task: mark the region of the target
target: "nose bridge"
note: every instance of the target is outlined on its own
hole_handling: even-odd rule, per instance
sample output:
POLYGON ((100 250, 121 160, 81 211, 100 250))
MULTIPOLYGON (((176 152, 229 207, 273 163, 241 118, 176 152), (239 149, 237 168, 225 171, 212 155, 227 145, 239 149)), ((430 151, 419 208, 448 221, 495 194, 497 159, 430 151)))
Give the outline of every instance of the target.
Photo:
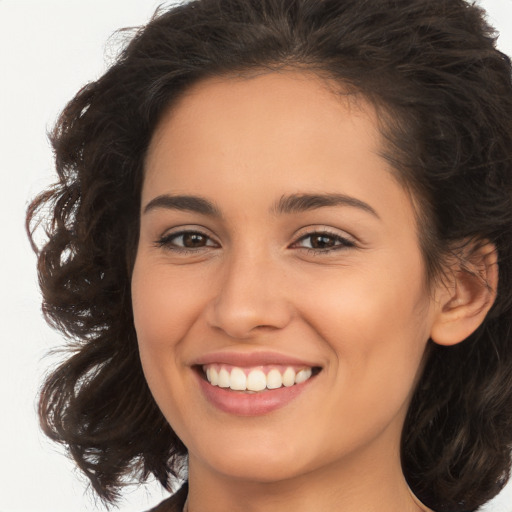
POLYGON ((288 323, 290 316, 290 306, 284 294, 280 276, 283 276, 275 257, 260 247, 246 247, 238 250, 233 249, 226 258, 219 276, 217 292, 211 304, 210 319, 211 325, 222 330, 230 336, 241 339, 249 337, 258 328, 277 329, 282 328, 288 323))

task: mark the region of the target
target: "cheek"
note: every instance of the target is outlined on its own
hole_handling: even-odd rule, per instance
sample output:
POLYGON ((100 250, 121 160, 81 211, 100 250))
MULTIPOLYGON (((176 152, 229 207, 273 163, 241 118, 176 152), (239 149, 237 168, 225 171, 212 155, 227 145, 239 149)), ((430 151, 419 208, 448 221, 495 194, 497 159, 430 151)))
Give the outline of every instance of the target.
POLYGON ((404 267, 398 264, 385 266, 381 263, 374 265, 370 262, 365 268, 357 269, 351 268, 343 269, 318 279, 319 275, 312 275, 309 281, 303 278, 301 292, 295 295, 300 303, 301 313, 325 339, 331 340, 335 351, 340 354, 344 352, 359 354, 364 358, 370 352, 394 346, 398 350, 412 348, 418 339, 428 338, 430 316, 429 311, 429 295, 423 283, 421 259, 414 264, 404 267))
POLYGON ((424 286, 421 258, 405 266, 388 264, 385 272, 364 271, 339 273, 339 280, 326 279, 318 289, 318 281, 303 290, 302 315, 331 349, 333 363, 327 370, 337 382, 338 388, 345 391, 339 395, 339 400, 347 402, 347 409, 361 413, 353 415, 364 419, 382 412, 383 416, 392 409, 399 410, 408 398, 417 378, 429 334, 431 317, 429 296, 424 286), (313 287, 323 292, 314 294, 313 287))
POLYGON ((155 263, 147 264, 142 257, 136 259, 132 279, 132 301, 135 326, 141 350, 163 350, 179 342, 201 310, 200 300, 205 295, 197 288, 202 280, 189 278, 185 272, 171 273, 168 265, 155 263))
POLYGON ((186 400, 190 376, 187 375, 182 340, 190 330, 202 308, 198 301, 202 295, 196 285, 201 282, 171 273, 168 265, 160 264, 152 259, 148 261, 143 255, 137 257, 132 277, 132 303, 140 357, 145 377, 152 393, 164 416, 173 419, 172 427, 177 431, 186 431, 181 422, 190 416, 190 407, 186 400))
MULTIPOLYGON (((140 357, 145 377, 153 395, 161 410, 167 418, 179 418, 187 416, 187 407, 183 397, 187 396, 187 379, 185 359, 183 351, 185 347, 182 341, 193 325, 202 308, 198 301, 203 295, 194 285, 201 281, 170 275, 169 266, 145 260, 141 257, 136 260, 132 278, 132 303, 140 357)), ((180 426, 172 424, 173 428, 180 426)))

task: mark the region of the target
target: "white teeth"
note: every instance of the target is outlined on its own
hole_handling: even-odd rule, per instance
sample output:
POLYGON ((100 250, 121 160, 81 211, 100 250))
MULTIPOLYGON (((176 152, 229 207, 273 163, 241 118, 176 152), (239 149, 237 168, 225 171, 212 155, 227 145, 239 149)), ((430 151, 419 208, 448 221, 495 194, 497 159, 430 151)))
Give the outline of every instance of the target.
POLYGON ((219 371, 218 378, 218 386, 223 388, 227 388, 230 387, 230 373, 224 368, 223 368, 219 371))
POLYGON ((285 371, 283 375, 283 384, 285 387, 289 387, 295 384, 295 372, 292 368, 288 367, 285 371))
POLYGON ((248 380, 245 374, 242 369, 238 368, 233 368, 230 375, 230 388, 234 390, 246 390, 248 387, 248 380))
POLYGON ((288 387, 305 382, 312 376, 312 369, 308 368, 302 369, 297 372, 291 367, 287 367, 282 374, 277 368, 272 368, 266 375, 262 369, 253 369, 247 373, 247 370, 237 367, 232 367, 230 372, 225 367, 221 367, 219 371, 213 366, 205 366, 204 369, 207 379, 210 384, 224 388, 229 388, 236 391, 249 391, 256 392, 268 389, 277 389, 283 386, 288 387))
POLYGON ((276 369, 271 369, 273 370, 270 370, 266 377, 267 382, 266 387, 269 389, 276 389, 282 387, 283 383, 282 376, 280 372, 276 369))
POLYGON ((266 388, 267 384, 266 376, 264 372, 260 370, 252 370, 249 374, 247 378, 247 390, 252 391, 260 391, 266 388))
POLYGON ((312 374, 312 372, 311 368, 301 370, 296 374, 295 379, 295 383, 298 384, 304 382, 310 378, 312 374))
POLYGON ((213 385, 218 385, 218 380, 219 378, 218 373, 215 368, 211 367, 213 368, 208 368, 207 373, 207 378, 209 382, 213 385), (208 369, 210 373, 208 375, 208 369))

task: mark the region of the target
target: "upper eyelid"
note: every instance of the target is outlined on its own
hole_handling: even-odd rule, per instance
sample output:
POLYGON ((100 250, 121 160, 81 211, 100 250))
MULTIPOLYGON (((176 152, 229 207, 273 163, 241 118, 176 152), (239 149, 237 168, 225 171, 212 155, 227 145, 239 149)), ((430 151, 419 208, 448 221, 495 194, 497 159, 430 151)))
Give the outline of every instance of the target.
POLYGON ((188 231, 179 231, 174 233, 170 233, 166 235, 163 235, 162 239, 163 238, 179 238, 184 236, 185 235, 190 234, 195 235, 199 235, 203 237, 216 243, 217 243, 212 237, 200 231, 186 230, 188 231))
POLYGON ((169 228, 163 231, 159 237, 160 239, 165 237, 172 236, 176 236, 181 234, 190 233, 197 233, 212 239, 216 238, 209 229, 203 226, 197 225, 186 225, 184 226, 177 226, 169 228))
MULTIPOLYGON (((339 231, 335 228, 326 226, 317 225, 315 226, 306 226, 297 230, 292 240, 287 246, 290 247, 309 236, 320 235, 325 235, 342 240, 346 240, 355 245, 358 243, 358 239, 346 231, 340 230, 339 231)), ((216 236, 206 227, 197 225, 183 226, 177 226, 166 230, 158 237, 157 241, 168 239, 189 233, 197 233, 207 238, 220 246, 222 245, 216 236)))
POLYGON ((329 237, 334 239, 352 241, 350 237, 326 231, 314 231, 316 232, 312 232, 304 234, 298 237, 296 241, 300 241, 301 240, 309 238, 307 237, 320 236, 324 236, 329 237))
POLYGON ((327 236, 333 238, 338 244, 331 247, 322 249, 323 248, 298 247, 309 251, 328 252, 332 250, 352 247, 356 247, 356 243, 352 239, 338 235, 333 235, 329 233, 323 232, 325 233, 318 232, 304 235, 300 237, 289 246, 292 248, 297 245, 301 242, 306 240, 311 237, 318 236, 327 236))
POLYGON ((336 228, 325 226, 309 226, 299 229, 295 234, 293 243, 303 238, 317 234, 323 234, 337 238, 352 241, 354 244, 358 242, 358 240, 355 236, 343 230, 339 230, 336 228))
MULTIPOLYGON (((221 245, 219 241, 204 228, 192 227, 184 227, 180 226, 180 227, 171 228, 163 232, 155 241, 155 245, 160 247, 171 246, 171 240, 187 234, 198 234, 204 237, 218 246, 221 245)), ((176 250, 195 251, 207 247, 212 249, 211 245, 199 248, 192 248, 182 247, 178 245, 174 245, 176 250)))

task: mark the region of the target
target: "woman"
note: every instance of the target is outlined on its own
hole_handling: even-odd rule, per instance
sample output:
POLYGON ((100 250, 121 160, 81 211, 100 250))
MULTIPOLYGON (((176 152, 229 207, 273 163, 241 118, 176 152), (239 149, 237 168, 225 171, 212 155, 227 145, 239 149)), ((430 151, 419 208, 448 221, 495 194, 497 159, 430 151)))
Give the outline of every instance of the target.
POLYGON ((49 376, 41 393, 40 414, 46 434, 64 444, 104 501, 114 501, 126 476, 141 480, 153 473, 165 487, 186 470, 188 485, 155 510, 292 510, 472 511, 496 495, 508 479, 512 438, 511 258, 512 254, 512 92, 510 60, 495 49, 491 31, 478 8, 461 0, 198 0, 160 14, 141 30, 106 74, 80 91, 65 109, 52 136, 60 184, 36 198, 27 215, 31 227, 50 209, 46 222, 48 238, 38 255, 46 318, 77 342, 75 353, 49 376))

